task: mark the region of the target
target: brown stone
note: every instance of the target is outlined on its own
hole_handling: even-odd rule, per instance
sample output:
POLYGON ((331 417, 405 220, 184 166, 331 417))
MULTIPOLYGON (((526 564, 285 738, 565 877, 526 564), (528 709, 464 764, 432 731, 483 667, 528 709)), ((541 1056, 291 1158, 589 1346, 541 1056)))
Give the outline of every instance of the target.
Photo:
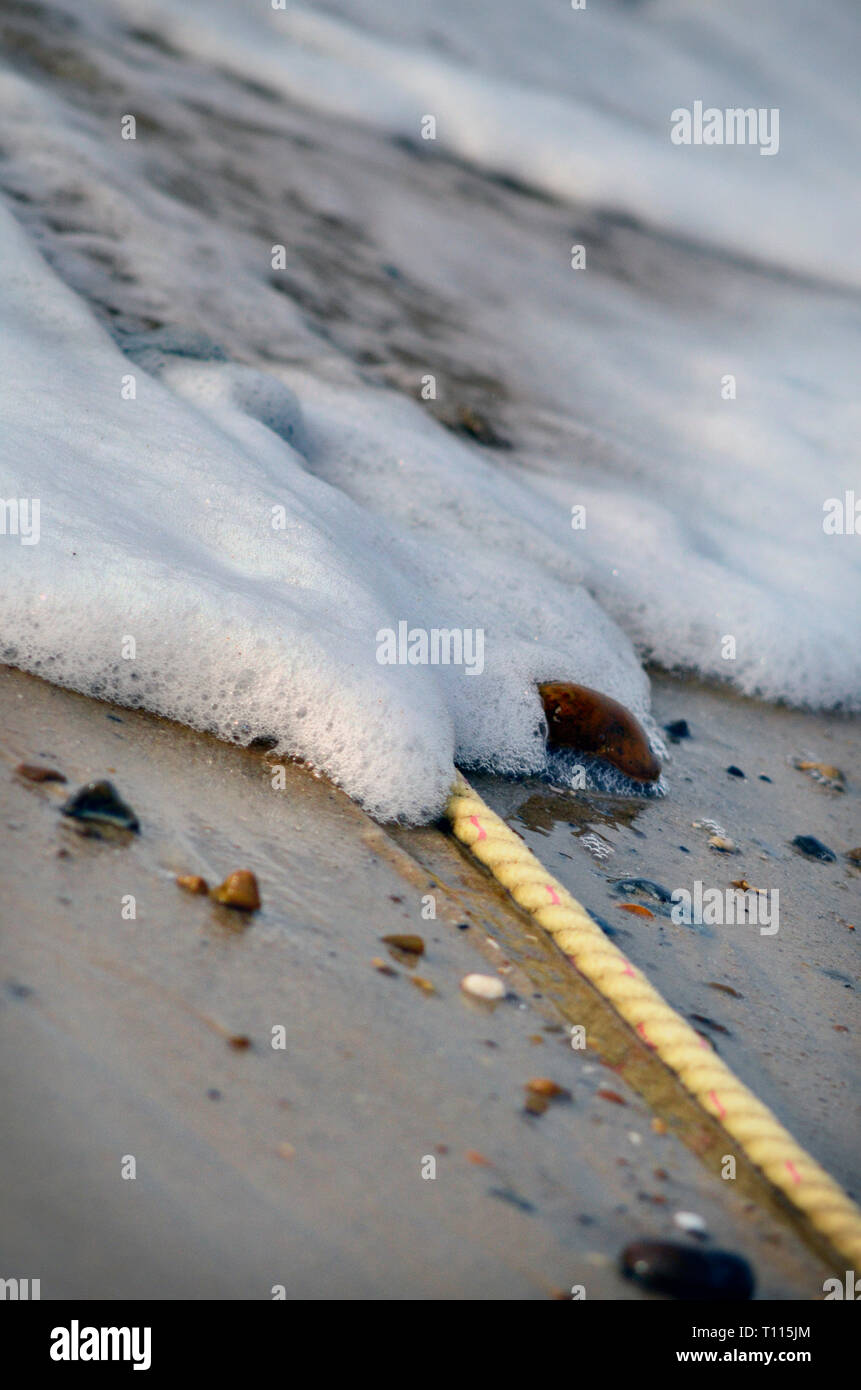
POLYGON ((48 782, 66 783, 67 779, 64 774, 55 769, 35 764, 21 763, 15 768, 15 772, 20 776, 37 783, 48 782))
POLYGON ((565 682, 542 683, 538 688, 548 725, 548 746, 565 747, 603 758, 633 780, 650 782, 658 780, 662 766, 651 750, 646 733, 633 715, 622 705, 609 697, 589 688, 565 682))
POLYGON ((205 879, 198 875, 181 875, 176 877, 175 883, 185 891, 194 894, 207 894, 209 890, 208 885, 205 879))
POLYGON ((254 874, 246 870, 239 870, 230 874, 218 888, 214 889, 212 895, 215 900, 230 908, 251 912, 257 910, 262 906, 257 881, 254 874))

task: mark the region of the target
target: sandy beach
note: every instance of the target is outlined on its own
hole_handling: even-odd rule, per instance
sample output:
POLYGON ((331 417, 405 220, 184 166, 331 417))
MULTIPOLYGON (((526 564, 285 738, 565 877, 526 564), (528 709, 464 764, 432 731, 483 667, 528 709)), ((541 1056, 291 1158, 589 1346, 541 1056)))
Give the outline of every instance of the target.
MULTIPOLYGON (((236 749, 150 716, 87 700, 8 669, 2 672, 3 976, 4 1212, 6 1262, 42 1279, 43 1298, 267 1298, 282 1284, 290 1297, 554 1298, 583 1283, 590 1298, 648 1297, 617 1273, 619 1250, 634 1237, 678 1237, 677 1211, 700 1214, 712 1245, 741 1252, 754 1267, 759 1297, 817 1299, 833 1262, 742 1160, 733 1184, 717 1176, 728 1143, 611 1011, 440 828, 386 831, 306 768, 288 766, 285 790, 274 792, 264 754, 236 749), (58 811, 71 787, 106 774, 137 811, 142 831, 124 843, 83 837, 58 811), (203 874, 212 884, 237 867, 257 873, 264 909, 249 919, 177 889, 176 874, 203 874), (509 994, 492 1012, 465 999, 458 984, 467 972, 502 972, 509 994), (524 1085, 535 1075, 552 1077, 572 1098, 537 1118, 524 1114, 524 1085), (418 932, 427 950, 413 970, 389 957, 382 936, 418 932), (36 760, 62 771, 69 783, 33 785, 13 772, 18 762, 36 760), (588 1049, 571 1050, 571 1022, 587 1024, 588 1049), (436 897, 436 920, 421 919, 424 894, 436 897), (126 1155, 138 1163, 134 1182, 120 1176, 126 1155), (286 1049, 273 1050, 271 1029, 285 1027, 286 1049), (136 919, 123 920, 123 897, 134 895, 136 919), (436 1158, 436 1179, 421 1178, 425 1157, 436 1158), (433 996, 409 983, 416 973, 434 986, 433 996)), ((859 871, 845 861, 858 791, 829 792, 788 763, 804 748, 850 767, 859 726, 778 711, 663 678, 655 685, 658 710, 689 721, 693 737, 673 750, 674 795, 642 805, 553 794, 545 787, 483 783, 481 787, 593 910, 624 935, 625 948, 680 1010, 689 1015, 823 1163, 852 1190, 857 1111, 852 1079, 857 1063, 857 942, 849 924, 859 871), (700 874, 711 884, 746 875, 782 889, 780 933, 768 938, 739 925, 703 932, 618 912, 609 881, 632 872, 675 887, 700 874), (690 823, 696 813, 724 821, 740 852, 720 862, 690 823), (800 832, 818 835, 841 856, 835 864, 809 863, 786 846, 800 832), (615 850, 600 864, 580 842, 591 830, 615 850), (724 772, 730 760, 746 770, 744 784, 724 772)))

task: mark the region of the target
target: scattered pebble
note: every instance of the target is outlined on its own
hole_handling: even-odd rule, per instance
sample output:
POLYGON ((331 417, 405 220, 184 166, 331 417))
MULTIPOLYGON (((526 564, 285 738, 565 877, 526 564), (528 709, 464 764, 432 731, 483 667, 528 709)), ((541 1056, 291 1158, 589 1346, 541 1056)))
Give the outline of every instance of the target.
POLYGON ((681 1299, 696 1300, 746 1300, 751 1298, 754 1290, 754 1278, 751 1268, 743 1258, 730 1252, 698 1250, 670 1242, 638 1241, 628 1245, 621 1254, 620 1263, 622 1273, 645 1288, 681 1299))
POLYGON ((691 735, 688 723, 685 719, 680 719, 664 725, 665 732, 674 740, 677 741, 691 737, 691 735))
POLYGON ((619 1093, 612 1090, 603 1088, 596 1091, 596 1096, 618 1105, 626 1106, 627 1102, 619 1093))
POLYGON ((505 1201, 526 1213, 534 1213, 535 1209, 534 1205, 523 1198, 517 1193, 511 1189, 495 1188, 487 1190, 489 1195, 505 1201))
POLYGON ((379 973, 392 977, 397 977, 398 973, 393 967, 380 957, 373 957, 370 963, 379 973))
POLYGON ((38 783, 47 782, 67 783, 67 779, 64 774, 55 769, 34 764, 22 763, 15 768, 15 772, 20 776, 30 781, 38 783))
POLYGON ((207 894, 209 890, 207 882, 204 878, 198 875, 181 875, 176 877, 175 882, 183 890, 193 894, 207 894))
POLYGON ((745 775, 743 771, 735 765, 731 765, 726 768, 727 774, 736 778, 744 779, 745 775))
POLYGON ((504 983, 496 977, 482 974, 470 974, 461 979, 461 989, 470 996, 487 1001, 498 1001, 504 997, 506 990, 504 983))
POLYGON ((759 774, 759 780, 768 783, 772 783, 772 779, 768 776, 764 774, 759 774))
POLYGON ((655 900, 662 903, 672 903, 672 893, 662 885, 646 878, 636 877, 630 877, 614 881, 613 887, 615 891, 625 893, 638 892, 655 900))
POLYGON ((111 782, 103 779, 85 784, 68 799, 62 808, 62 814, 84 822, 102 823, 136 832, 140 830, 139 822, 133 810, 124 802, 111 782))
POLYGON ((421 936, 414 934, 392 934, 381 937, 393 958, 409 966, 414 965, 418 959, 425 951, 425 943, 421 936))
POLYGON ((642 1137, 638 1132, 632 1131, 628 1131, 628 1138, 632 1145, 637 1146, 641 1145, 642 1141, 642 1137))
POLYGON ((213 890, 212 895, 215 900, 223 905, 233 909, 250 912, 257 910, 262 906, 256 877, 251 871, 239 870, 230 874, 219 887, 213 890))
POLYGON ((845 778, 840 769, 833 765, 815 761, 795 759, 792 765, 798 770, 805 772, 816 781, 832 790, 845 792, 845 778))
POLYGON ((421 991, 428 995, 437 993, 435 987, 430 981, 423 977, 415 975, 409 977, 412 984, 421 991))
POLYGON ((668 1127, 666 1123, 662 1118, 655 1116, 651 1122, 651 1128, 653 1132, 662 1135, 668 1133, 668 1127))
POLYGON ((654 919, 655 914, 643 905, 639 904, 632 904, 619 904, 617 909, 636 915, 647 918, 654 919))
POLYGON ((570 1098, 570 1092, 549 1078, 539 1077, 530 1079, 526 1084, 526 1089, 531 1093, 549 1099, 570 1098))
POLYGON ((246 1035, 230 1035, 227 1039, 228 1045, 235 1050, 249 1050, 252 1046, 251 1038, 246 1035))
POLYGON ((720 982, 708 982, 708 987, 727 994, 736 999, 742 999, 745 997, 742 994, 731 986, 720 982))
POLYGON ((710 836, 708 842, 709 846, 719 852, 729 854, 737 852, 736 845, 732 839, 724 835, 715 834, 710 836))
POLYGON ((674 1214, 674 1223, 687 1233, 704 1237, 707 1233, 707 1227, 703 1218, 698 1214, 687 1211, 679 1211, 674 1214))
POLYGON ((836 862, 837 855, 814 836, 806 835, 795 836, 791 844, 807 857, 823 862, 836 862))
POLYGON ((849 861, 856 865, 861 866, 861 847, 855 848, 848 851, 846 856, 849 861))
POLYGON ((466 1158, 469 1163, 476 1166, 484 1166, 489 1167, 493 1166, 490 1160, 478 1151, 469 1149, 466 1153, 466 1158))
POLYGON ((548 746, 553 747, 567 747, 603 758, 633 780, 653 782, 660 778, 661 766, 651 749, 646 733, 630 711, 611 698, 587 687, 565 682, 542 683, 538 688, 548 725, 548 746))
POLYGON ((277 1151, 279 1156, 286 1159, 290 1159, 294 1157, 296 1152, 294 1146, 287 1141, 284 1141, 278 1145, 277 1151))

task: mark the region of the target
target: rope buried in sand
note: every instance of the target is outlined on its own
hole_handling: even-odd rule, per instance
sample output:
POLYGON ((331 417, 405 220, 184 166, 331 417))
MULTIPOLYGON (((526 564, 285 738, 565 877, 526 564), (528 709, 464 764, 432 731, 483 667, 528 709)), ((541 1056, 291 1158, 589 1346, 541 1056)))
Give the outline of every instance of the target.
POLYGON ((575 898, 543 866, 521 839, 458 774, 446 810, 455 835, 541 926, 576 967, 677 1076, 705 1111, 718 1120, 751 1160, 831 1244, 857 1268, 861 1267, 861 1212, 840 1187, 796 1141, 764 1104, 738 1079, 702 1037, 669 1006, 641 972, 629 962, 575 898))

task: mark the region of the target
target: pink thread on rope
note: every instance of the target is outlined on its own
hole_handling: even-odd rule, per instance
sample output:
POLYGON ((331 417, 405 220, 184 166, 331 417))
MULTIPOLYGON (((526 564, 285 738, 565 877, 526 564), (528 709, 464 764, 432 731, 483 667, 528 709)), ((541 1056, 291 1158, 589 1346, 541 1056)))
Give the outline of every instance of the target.
POLYGON ((635 972, 631 967, 630 963, 626 959, 625 964, 625 969, 621 972, 625 975, 635 978, 635 972))
POLYGON ((724 1118, 727 1112, 720 1102, 714 1090, 711 1090, 709 1094, 711 1098, 712 1098, 720 1113, 720 1118, 724 1118))
POLYGON ((790 1173, 794 1182, 799 1183, 801 1182, 801 1178, 792 1162, 787 1160, 786 1162, 786 1166, 790 1173))
POLYGON ((478 841, 480 841, 486 837, 486 832, 480 824, 478 817, 473 815, 469 818, 471 823, 479 830, 478 841))
POLYGON ((554 905, 560 905, 560 900, 551 885, 547 884, 545 886, 549 894, 554 905))
POLYGON ((657 1046, 647 1037, 645 1026, 642 1022, 637 1025, 637 1030, 649 1047, 654 1049, 657 1046))

